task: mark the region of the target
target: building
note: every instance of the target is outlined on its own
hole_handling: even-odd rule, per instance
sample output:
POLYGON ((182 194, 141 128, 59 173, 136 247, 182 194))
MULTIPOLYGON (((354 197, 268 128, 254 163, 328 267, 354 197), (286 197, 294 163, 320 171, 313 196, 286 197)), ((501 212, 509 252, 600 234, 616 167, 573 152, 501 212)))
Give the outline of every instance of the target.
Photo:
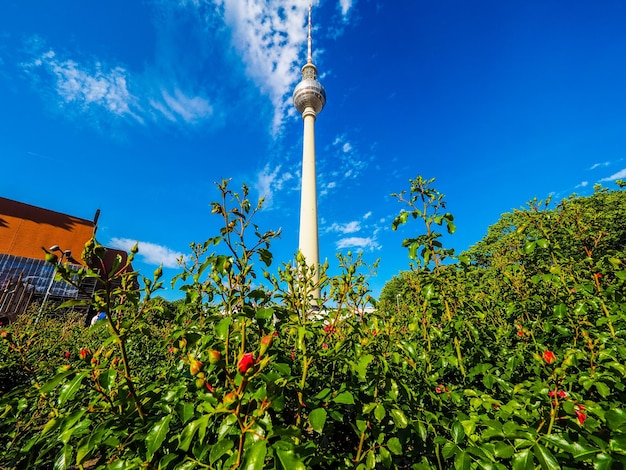
MULTIPOLYGON (((96 286, 96 280, 92 278, 90 282, 79 289, 62 281, 54 282, 55 266, 45 260, 46 250, 57 253, 60 260, 77 266, 85 264, 81 257, 85 244, 96 234, 99 209, 92 220, 84 219, 0 197, 0 319, 4 318, 10 320, 25 310, 34 302, 41 304, 45 302, 59 303, 66 300, 80 298, 93 293, 96 286)), ((112 266, 114 258, 120 253, 125 263, 128 254, 120 250, 108 249, 105 256, 105 266, 112 266)))

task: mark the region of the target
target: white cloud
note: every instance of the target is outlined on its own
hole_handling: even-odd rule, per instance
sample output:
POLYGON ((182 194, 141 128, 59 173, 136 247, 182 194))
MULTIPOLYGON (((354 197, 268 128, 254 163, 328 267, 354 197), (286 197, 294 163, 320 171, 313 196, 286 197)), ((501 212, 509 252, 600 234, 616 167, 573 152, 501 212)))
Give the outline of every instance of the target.
POLYGON ((626 168, 625 168, 608 177, 600 179, 601 182, 613 181, 618 179, 625 178, 626 178, 626 168))
POLYGON ((197 96, 187 96, 179 89, 177 88, 171 93, 165 90, 161 90, 162 101, 150 100, 152 107, 159 111, 169 120, 175 122, 182 119, 184 122, 192 124, 200 121, 212 115, 213 113, 213 108, 207 99, 197 96))
POLYGON ((353 0, 340 0, 340 5, 341 13, 344 18, 346 18, 349 12, 353 5, 353 0))
POLYGON ((365 214, 364 213, 363 219, 369 219, 367 218, 371 217, 372 213, 373 212, 369 211, 365 214))
POLYGON ((232 28, 234 45, 242 56, 246 66, 246 73, 264 93, 268 95, 274 107, 273 131, 278 132, 285 115, 293 115, 295 111, 291 103, 291 94, 295 85, 300 78, 300 68, 305 62, 306 57, 307 17, 306 13, 310 0, 213 0, 224 12, 225 22, 232 28))
POLYGON ((594 163, 590 168, 590 170, 593 170, 600 167, 606 167, 610 165, 610 162, 602 162, 600 163, 594 163))
POLYGON ((59 105, 65 109, 69 105, 77 105, 79 116, 85 113, 104 112, 122 118, 128 117, 135 121, 143 124, 148 120, 158 123, 164 118, 170 122, 189 124, 197 124, 213 114, 213 108, 207 98, 183 91, 176 85, 158 83, 160 78, 146 74, 133 75, 122 65, 108 66, 97 60, 79 62, 75 60, 61 57, 55 50, 50 49, 43 53, 36 54, 34 59, 21 65, 32 76, 42 91, 51 88, 56 95, 59 105), (138 94, 131 92, 134 87, 138 94))
POLYGON ((585 188, 584 187, 588 186, 589 182, 587 181, 583 181, 574 187, 577 187, 575 188, 581 187, 585 188))
POLYGON ((137 98, 130 93, 128 86, 128 72, 123 67, 117 66, 107 68, 100 62, 96 62, 89 66, 83 66, 73 60, 60 58, 52 49, 35 58, 32 62, 23 64, 24 69, 32 72, 39 68, 43 68, 53 77, 55 90, 63 103, 75 103, 83 106, 96 105, 117 116, 131 116, 140 122, 143 120, 132 110, 136 106, 137 98))
POLYGON ((128 251, 137 243, 138 243, 138 254, 145 263, 153 265, 162 265, 168 268, 174 268, 178 267, 178 259, 184 256, 184 254, 170 249, 164 246, 148 242, 143 242, 125 238, 112 238, 109 243, 111 247, 123 250, 128 251))
POLYGON ((274 198, 274 193, 283 189, 285 183, 293 179, 293 175, 288 172, 281 172, 281 166, 279 165, 272 169, 267 163, 257 176, 257 180, 254 186, 260 197, 265 197, 264 206, 267 210, 272 207, 274 198))
POLYGON ((360 231, 361 225, 359 221, 353 221, 343 224, 334 223, 326 230, 329 232, 338 232, 343 234, 354 233, 360 231))
POLYGON ((371 251, 380 249, 381 248, 377 241, 374 237, 349 237, 338 240, 336 244, 337 249, 354 248, 371 251))

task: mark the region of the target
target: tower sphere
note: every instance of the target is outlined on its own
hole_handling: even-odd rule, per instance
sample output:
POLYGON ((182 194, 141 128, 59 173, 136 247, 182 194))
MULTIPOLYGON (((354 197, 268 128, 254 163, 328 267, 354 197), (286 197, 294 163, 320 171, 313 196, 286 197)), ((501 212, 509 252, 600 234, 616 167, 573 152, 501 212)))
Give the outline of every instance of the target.
POLYGON ((326 101, 326 94, 324 89, 320 82, 316 80, 317 71, 314 65, 310 64, 306 64, 302 70, 302 79, 295 89, 293 95, 294 104, 297 110, 302 114, 307 107, 312 107, 316 114, 322 111, 326 101))

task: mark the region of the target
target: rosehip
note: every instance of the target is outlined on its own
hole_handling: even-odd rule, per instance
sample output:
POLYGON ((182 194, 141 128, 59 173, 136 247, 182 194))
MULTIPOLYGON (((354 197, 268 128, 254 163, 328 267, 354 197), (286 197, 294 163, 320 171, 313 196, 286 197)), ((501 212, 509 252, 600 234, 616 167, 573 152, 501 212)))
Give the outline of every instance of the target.
POLYGON ((190 363, 190 372, 192 376, 195 376, 201 370, 203 365, 200 361, 191 358, 190 363))
POLYGON ((208 353, 209 363, 212 364, 218 364, 221 359, 221 355, 220 351, 214 350, 209 350, 208 353))
POLYGON ((263 355, 272 344, 273 340, 273 335, 270 334, 265 336, 261 339, 260 346, 260 354, 263 355))

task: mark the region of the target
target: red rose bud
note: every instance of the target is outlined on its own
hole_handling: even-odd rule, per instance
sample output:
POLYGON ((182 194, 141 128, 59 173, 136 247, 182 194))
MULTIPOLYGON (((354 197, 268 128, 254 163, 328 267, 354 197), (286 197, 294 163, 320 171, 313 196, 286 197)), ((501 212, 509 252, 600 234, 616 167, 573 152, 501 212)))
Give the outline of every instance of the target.
POLYGON ((221 359, 221 355, 220 351, 214 350, 209 350, 208 353, 209 363, 211 364, 215 364, 219 363, 221 359))
POLYGON ((273 340, 273 336, 272 334, 264 336, 261 340, 260 349, 260 354, 263 355, 272 344, 273 340))
POLYGON ((238 364, 238 368, 239 372, 243 375, 245 375, 248 371, 254 364, 254 357, 252 353, 245 353, 240 360, 238 364))
POLYGON ((190 359, 190 372, 192 376, 195 376, 202 368, 203 364, 199 361, 194 359, 190 359))
POLYGON ((81 360, 89 360, 91 357, 91 353, 88 349, 82 348, 79 352, 79 356, 81 360))
POLYGON ((550 364, 556 360, 556 357, 554 353, 548 350, 545 350, 542 357, 548 364, 550 364))

